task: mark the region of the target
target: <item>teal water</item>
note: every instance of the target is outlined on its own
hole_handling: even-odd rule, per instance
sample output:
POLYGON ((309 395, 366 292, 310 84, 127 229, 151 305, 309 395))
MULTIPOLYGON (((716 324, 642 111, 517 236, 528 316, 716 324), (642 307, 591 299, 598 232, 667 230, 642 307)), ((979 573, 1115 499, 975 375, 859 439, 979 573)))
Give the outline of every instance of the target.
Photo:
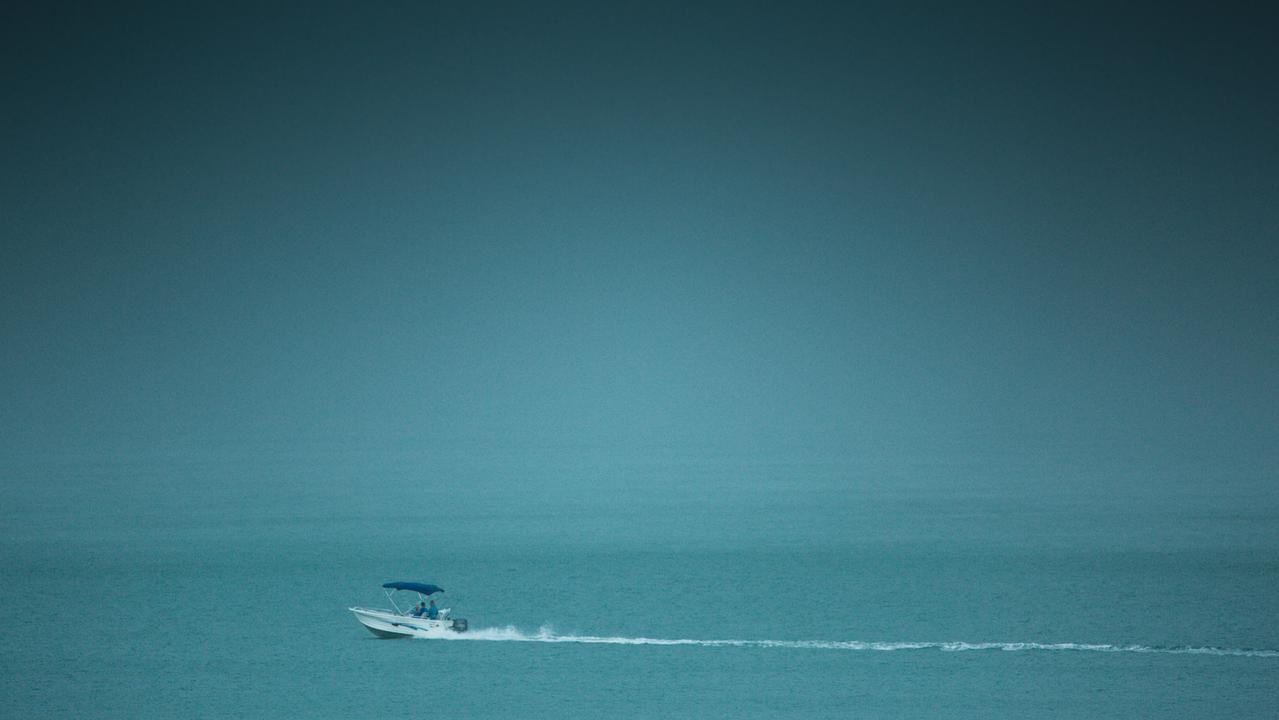
POLYGON ((1073 451, 978 458, 885 456, 845 461, 772 461, 658 448, 623 461, 570 448, 488 455, 252 454, 175 458, 14 461, 6 465, 0 509, 0 606, 6 612, 0 670, 0 717, 382 717, 426 711, 445 717, 1275 717, 1279 709, 1279 495, 1264 473, 1201 462, 1157 466, 1114 459, 1067 462, 1073 451), (378 585, 388 579, 430 580, 446 587, 445 603, 471 622, 469 642, 373 640, 345 608, 385 605, 378 585))

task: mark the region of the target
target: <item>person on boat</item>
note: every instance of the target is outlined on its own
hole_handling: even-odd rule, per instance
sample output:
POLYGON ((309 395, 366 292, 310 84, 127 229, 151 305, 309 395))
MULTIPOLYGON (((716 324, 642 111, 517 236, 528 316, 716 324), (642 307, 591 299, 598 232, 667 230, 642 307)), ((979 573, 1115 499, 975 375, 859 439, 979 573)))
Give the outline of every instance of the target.
POLYGON ((412 612, 412 616, 417 617, 421 617, 426 611, 425 603, 419 602, 412 612))
POLYGON ((434 600, 431 600, 429 607, 426 611, 428 618, 433 620, 438 618, 439 612, 434 600))

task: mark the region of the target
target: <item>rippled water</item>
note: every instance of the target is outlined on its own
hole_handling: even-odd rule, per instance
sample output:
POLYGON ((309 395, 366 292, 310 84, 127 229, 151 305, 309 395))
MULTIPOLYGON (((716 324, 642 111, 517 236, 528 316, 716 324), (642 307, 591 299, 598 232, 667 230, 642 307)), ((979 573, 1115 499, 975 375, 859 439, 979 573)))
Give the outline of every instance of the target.
POLYGON ((1064 483, 1054 466, 994 459, 975 462, 784 463, 658 455, 646 462, 550 458, 444 462, 428 458, 256 457, 12 464, 6 470, 0 515, 0 598, 6 611, 0 715, 8 717, 370 717, 424 711, 458 717, 849 717, 1032 717, 1276 716, 1279 679, 1279 499, 1266 479, 1202 470, 1136 482, 1104 468, 1077 471, 1064 483), (378 585, 393 578, 443 584, 445 604, 470 621, 469 642, 376 641, 345 608, 386 605, 378 585))

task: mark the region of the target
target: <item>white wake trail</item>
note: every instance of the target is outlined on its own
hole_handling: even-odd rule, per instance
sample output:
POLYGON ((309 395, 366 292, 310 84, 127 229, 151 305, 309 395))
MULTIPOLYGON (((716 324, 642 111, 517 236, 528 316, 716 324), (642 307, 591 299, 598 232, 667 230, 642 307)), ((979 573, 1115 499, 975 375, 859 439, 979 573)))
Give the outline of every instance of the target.
POLYGON ((935 650, 946 652, 1001 650, 1010 652, 1027 651, 1051 651, 1118 653, 1181 654, 1245 657, 1279 658, 1279 650, 1238 648, 1176 646, 1165 647, 1153 646, 1079 643, 1004 642, 889 642, 813 640, 707 639, 628 637, 558 634, 546 626, 531 635, 511 626, 501 628, 484 628, 449 636, 449 640, 497 641, 629 645, 729 647, 781 648, 818 650, 874 651, 935 650))

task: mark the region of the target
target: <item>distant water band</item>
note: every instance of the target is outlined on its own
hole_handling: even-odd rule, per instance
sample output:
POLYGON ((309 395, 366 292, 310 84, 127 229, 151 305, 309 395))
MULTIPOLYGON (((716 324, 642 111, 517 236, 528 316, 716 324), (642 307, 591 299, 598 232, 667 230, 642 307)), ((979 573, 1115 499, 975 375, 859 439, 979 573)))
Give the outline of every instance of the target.
POLYGON ((936 650, 951 652, 966 651, 1060 651, 1122 653, 1187 654, 1222 656, 1279 658, 1279 650, 1236 648, 1176 646, 1170 647, 1106 644, 1018 642, 878 642, 854 641, 792 640, 672 639, 640 637, 615 637, 557 634, 545 627, 532 635, 509 626, 504 628, 479 629, 453 636, 449 639, 466 640, 633 645, 682 645, 712 647, 749 647, 864 651, 936 650))

